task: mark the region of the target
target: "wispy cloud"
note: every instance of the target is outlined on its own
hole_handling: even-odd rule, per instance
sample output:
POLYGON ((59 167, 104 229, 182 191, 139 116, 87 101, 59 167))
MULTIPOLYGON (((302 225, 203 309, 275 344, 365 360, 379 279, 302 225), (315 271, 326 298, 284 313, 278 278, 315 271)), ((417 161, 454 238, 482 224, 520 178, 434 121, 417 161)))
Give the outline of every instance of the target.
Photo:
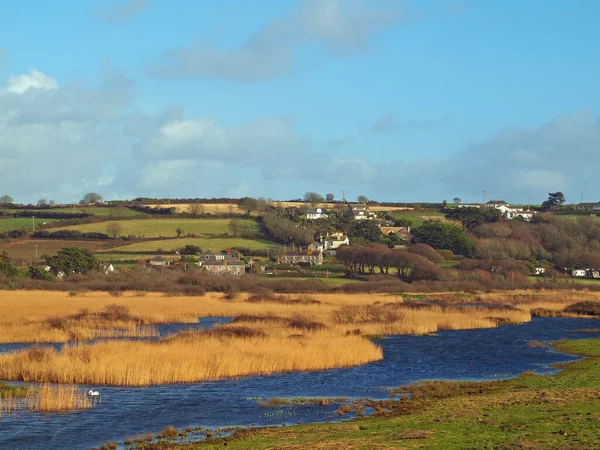
POLYGON ((389 27, 397 25, 404 19, 404 13, 394 2, 387 0, 300 0, 296 7, 284 15, 268 21, 239 47, 231 49, 223 49, 210 40, 198 41, 187 46, 169 50, 153 64, 148 67, 148 72, 154 76, 166 78, 196 78, 225 80, 237 82, 253 82, 267 80, 291 71, 294 67, 296 50, 302 46, 316 43, 324 52, 333 57, 349 56, 365 48, 372 36, 389 27))
POLYGON ((138 14, 148 7, 150 0, 126 0, 122 3, 112 7, 102 9, 99 13, 100 18, 107 23, 121 23, 138 14))
POLYGON ((434 127, 442 125, 448 122, 448 117, 432 120, 418 120, 407 122, 400 122, 395 114, 385 114, 377 119, 371 128, 372 133, 384 133, 410 129, 417 129, 434 127))

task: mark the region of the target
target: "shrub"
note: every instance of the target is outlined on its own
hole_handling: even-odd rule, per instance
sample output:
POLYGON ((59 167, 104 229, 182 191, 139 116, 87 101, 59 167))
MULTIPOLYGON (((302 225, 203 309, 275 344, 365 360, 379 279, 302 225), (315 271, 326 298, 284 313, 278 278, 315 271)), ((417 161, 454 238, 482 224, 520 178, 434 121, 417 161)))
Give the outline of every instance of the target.
POLYGON ((113 304, 109 304, 104 308, 103 315, 105 318, 113 320, 127 320, 131 318, 128 307, 125 305, 113 304))
POLYGON ((421 243, 417 243, 408 249, 409 252, 421 255, 430 261, 436 263, 442 262, 445 258, 437 251, 429 245, 421 243))
POLYGON ((52 281, 54 278, 51 273, 39 267, 33 266, 29 266, 28 269, 28 273, 30 277, 30 278, 48 281, 52 281))
POLYGON ((7 277, 14 277, 19 276, 20 273, 17 267, 10 263, 6 261, 0 260, 0 274, 2 274, 7 277))
POLYGON ((331 312, 332 318, 335 322, 343 324, 366 323, 389 323, 398 321, 403 319, 404 315, 394 310, 385 307, 381 305, 345 305, 338 309, 331 312))
POLYGON ((587 301, 583 301, 567 306, 563 311, 567 313, 572 313, 585 315, 596 316, 600 316, 600 302, 587 301))

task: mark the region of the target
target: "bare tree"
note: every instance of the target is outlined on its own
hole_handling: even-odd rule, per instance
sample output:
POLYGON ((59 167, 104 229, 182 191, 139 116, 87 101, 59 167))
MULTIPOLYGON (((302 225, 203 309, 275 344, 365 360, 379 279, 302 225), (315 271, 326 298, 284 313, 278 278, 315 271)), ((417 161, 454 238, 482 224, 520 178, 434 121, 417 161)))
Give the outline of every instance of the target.
POLYGON ((110 222, 106 227, 106 231, 108 235, 114 239, 116 239, 121 233, 122 229, 121 225, 117 222, 110 222))
POLYGON ((47 206, 48 205, 48 201, 46 199, 42 198, 43 199, 38 200, 37 205, 43 207, 43 206, 47 206))
POLYGON ((188 212, 193 216, 198 216, 204 212, 204 205, 197 203, 193 203, 188 206, 188 212))
POLYGON ((241 221, 238 219, 233 219, 228 223, 228 227, 231 233, 234 237, 237 237, 241 227, 241 221))
POLYGON ((334 194, 330 193, 327 193, 325 197, 327 202, 333 202, 335 197, 334 194))
POLYGON ((80 202, 82 204, 89 204, 102 202, 103 198, 99 194, 92 192, 86 194, 80 202))
POLYGON ((110 214, 116 217, 120 217, 123 216, 127 208, 124 206, 120 204, 119 204, 110 209, 110 214))
POLYGON ((259 202, 255 199, 250 197, 245 197, 240 201, 239 206, 246 211, 247 215, 250 215, 252 212, 257 210, 259 206, 259 202))
POLYGON ((359 203, 363 203, 365 204, 369 202, 369 198, 364 195, 359 195, 357 198, 357 202, 359 203))
POLYGON ((13 198, 10 196, 8 195, 4 195, 0 197, 0 205, 5 205, 14 203, 13 202, 13 198))
POLYGON ((461 198, 457 197, 456 196, 453 200, 453 202, 457 205, 458 205, 462 202, 461 198))
POLYGON ((184 231, 183 230, 181 227, 177 227, 175 231, 176 232, 176 236, 179 237, 183 234, 184 231))
POLYGON ((304 195, 304 200, 311 203, 312 206, 315 206, 316 204, 324 201, 324 197, 321 195, 315 192, 306 192, 304 195))

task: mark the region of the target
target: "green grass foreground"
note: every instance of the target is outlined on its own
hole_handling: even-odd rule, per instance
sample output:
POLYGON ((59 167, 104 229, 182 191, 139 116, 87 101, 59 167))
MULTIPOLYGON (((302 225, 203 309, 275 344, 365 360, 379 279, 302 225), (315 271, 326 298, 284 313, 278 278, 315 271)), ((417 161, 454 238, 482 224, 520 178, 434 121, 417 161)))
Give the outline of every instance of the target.
POLYGON ((226 439, 215 439, 202 443, 183 445, 165 443, 153 448, 186 450, 224 448, 224 444, 230 449, 386 449, 394 448, 465 449, 597 449, 600 442, 600 339, 560 342, 556 349, 587 358, 563 365, 564 370, 557 374, 544 376, 525 374, 513 379, 493 382, 436 382, 418 383, 397 391, 412 393, 413 400, 374 402, 376 415, 343 423, 306 425, 243 430, 226 439))

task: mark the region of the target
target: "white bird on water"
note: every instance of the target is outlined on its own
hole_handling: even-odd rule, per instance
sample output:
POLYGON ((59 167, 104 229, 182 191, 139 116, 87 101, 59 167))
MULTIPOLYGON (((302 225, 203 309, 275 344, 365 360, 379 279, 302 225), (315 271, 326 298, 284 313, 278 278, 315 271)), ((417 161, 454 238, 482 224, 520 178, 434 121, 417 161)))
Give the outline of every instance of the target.
POLYGON ((99 391, 97 391, 89 390, 88 393, 90 396, 98 396, 100 395, 99 391))

